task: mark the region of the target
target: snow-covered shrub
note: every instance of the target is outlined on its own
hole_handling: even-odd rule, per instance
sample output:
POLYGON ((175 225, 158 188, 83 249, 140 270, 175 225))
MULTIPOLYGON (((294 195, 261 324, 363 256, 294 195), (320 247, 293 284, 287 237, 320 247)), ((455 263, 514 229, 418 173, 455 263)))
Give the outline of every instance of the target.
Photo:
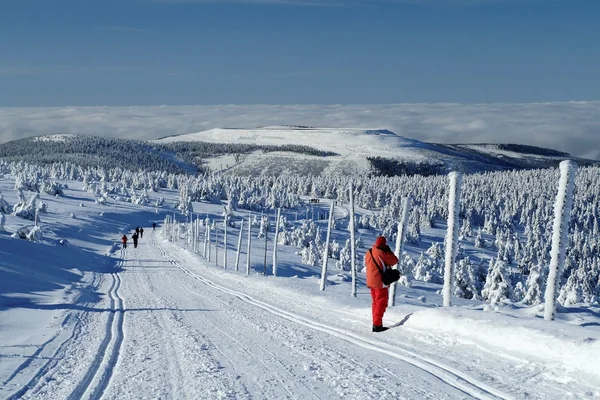
POLYGON ((29 220, 34 221, 37 207, 36 202, 37 194, 31 196, 29 202, 26 204, 22 204, 20 203, 15 206, 13 213, 13 215, 29 220))
POLYGON ((442 277, 439 270, 439 266, 435 264, 433 260, 425 255, 422 251, 419 259, 416 264, 414 271, 414 275, 416 280, 420 280, 426 282, 439 283, 443 283, 442 277))
POLYGON ((512 289, 511 280, 508 273, 506 263, 500 260, 492 260, 490 265, 492 265, 488 272, 485 285, 482 291, 482 298, 487 301, 489 301, 492 305, 512 298, 512 289))
POLYGON ((572 305, 586 301, 584 294, 584 283, 587 279, 587 274, 584 268, 581 267, 573 270, 566 283, 561 289, 558 299, 559 303, 565 306, 572 305))
POLYGON ((403 255, 404 259, 399 267, 399 269, 401 276, 400 282, 403 286, 410 287, 412 286, 412 282, 415 278, 414 276, 415 264, 412 258, 406 251, 403 255))
POLYGON ((149 203, 150 201, 149 195, 146 189, 144 188, 141 193, 140 196, 135 198, 135 200, 134 201, 132 196, 132 201, 134 204, 141 205, 145 205, 149 203))
POLYGON ((40 187, 40 191, 49 195, 54 196, 62 196, 64 195, 63 188, 61 184, 55 181, 44 180, 41 185, 40 187))
POLYGON ((514 287, 512 296, 512 300, 515 302, 520 302, 525 298, 526 294, 526 290, 522 282, 517 282, 514 287))
POLYGON ((339 252, 339 258, 335 264, 337 269, 345 271, 351 271, 351 240, 347 239, 343 248, 339 252))
POLYGON ((10 214, 12 209, 8 202, 4 199, 4 197, 2 193, 0 193, 0 213, 5 214, 10 214))
POLYGON ((321 253, 317 245, 313 242, 311 242, 308 247, 303 248, 301 251, 302 259, 302 263, 308 265, 312 266, 316 266, 319 264, 321 253))
POLYGON ((474 246, 477 248, 484 248, 485 246, 485 242, 482 237, 482 232, 480 227, 477 232, 477 235, 475 239, 474 246))
POLYGON ((26 237, 27 237, 28 240, 33 241, 38 241, 42 240, 43 237, 41 229, 39 226, 34 226, 29 232, 26 237))
POLYGON ((29 229, 26 227, 20 227, 16 232, 11 235, 11 237, 16 238, 24 239, 24 240, 28 238, 29 233, 29 229))
POLYGON ((531 267, 528 278, 526 282, 526 293, 523 299, 523 303, 527 304, 534 305, 540 304, 544 302, 544 297, 547 274, 546 269, 538 264, 531 267))
POLYGON ((48 211, 48 203, 44 201, 42 201, 37 205, 37 209, 39 213, 47 213, 48 211))
POLYGON ((469 257, 466 257, 458 261, 455 270, 455 280, 454 295, 461 298, 470 299, 479 299, 479 291, 477 275, 475 266, 470 261, 469 257))

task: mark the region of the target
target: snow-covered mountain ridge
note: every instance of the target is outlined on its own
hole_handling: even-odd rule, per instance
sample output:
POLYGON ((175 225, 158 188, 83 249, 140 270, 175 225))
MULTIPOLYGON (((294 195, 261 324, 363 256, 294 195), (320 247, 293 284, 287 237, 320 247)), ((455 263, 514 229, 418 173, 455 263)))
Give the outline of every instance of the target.
POLYGON ((261 128, 241 129, 217 128, 195 133, 167 137, 151 141, 119 139, 78 134, 54 134, 23 139, 0 144, 0 159, 7 161, 25 161, 43 164, 68 161, 83 166, 110 168, 117 166, 128 169, 149 171, 158 170, 177 173, 194 174, 211 171, 243 175, 278 175, 282 174, 317 175, 422 175, 445 174, 452 170, 472 172, 553 167, 566 158, 575 160, 580 165, 596 164, 600 161, 575 158, 565 153, 539 147, 509 144, 440 144, 424 142, 398 135, 386 129, 330 128, 316 128, 305 126, 269 126, 261 128))
MULTIPOLYGON (((330 128, 319 128, 300 126, 267 126, 262 128, 244 129, 216 128, 200 132, 166 137, 154 142, 159 143, 192 142, 196 141, 214 143, 301 145, 338 154, 327 158, 326 162, 317 163, 312 167, 316 174, 335 172, 344 174, 350 172, 363 173, 368 172, 385 175, 446 173, 451 170, 460 170, 466 172, 475 172, 499 170, 541 168, 555 166, 564 158, 573 159, 582 165, 594 164, 598 161, 579 159, 558 151, 531 146, 508 144, 444 144, 428 143, 398 135, 386 129, 330 128)), ((317 161, 297 156, 286 156, 276 153, 268 154, 252 154, 241 162, 232 164, 228 170, 235 173, 262 172, 270 169, 268 164, 274 164, 287 170, 305 169, 302 165, 317 161)))

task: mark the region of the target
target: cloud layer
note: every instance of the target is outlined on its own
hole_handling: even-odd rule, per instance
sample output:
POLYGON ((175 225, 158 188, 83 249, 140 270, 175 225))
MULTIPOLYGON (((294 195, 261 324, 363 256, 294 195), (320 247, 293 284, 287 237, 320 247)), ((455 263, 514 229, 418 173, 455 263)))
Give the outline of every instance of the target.
POLYGON ((470 105, 437 103, 423 104, 373 105, 236 105, 202 106, 22 108, 0 108, 0 141, 4 142, 26 137, 54 133, 79 133, 135 139, 153 139, 164 136, 194 132, 218 127, 245 128, 278 124, 388 129, 400 135, 424 141, 447 143, 517 143, 551 148, 587 158, 600 159, 600 102, 571 102, 563 103, 501 104, 478 104, 470 105))

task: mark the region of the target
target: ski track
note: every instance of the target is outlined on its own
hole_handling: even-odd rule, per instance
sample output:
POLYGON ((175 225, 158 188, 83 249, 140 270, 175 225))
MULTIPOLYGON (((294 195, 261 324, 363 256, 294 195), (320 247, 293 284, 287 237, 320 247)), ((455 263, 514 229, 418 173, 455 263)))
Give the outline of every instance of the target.
MULTIPOLYGON (((89 288, 99 279, 107 288, 107 309, 89 305, 65 314, 59 331, 36 350, 34 356, 48 356, 45 362, 23 387, 13 393, 9 398, 86 399, 240 399, 266 398, 289 399, 361 399, 370 398, 387 399, 441 398, 510 399, 533 394, 528 392, 508 394, 461 371, 461 365, 452 366, 434 359, 436 354, 417 354, 401 344, 393 344, 323 323, 259 300, 245 293, 220 285, 190 269, 192 264, 179 253, 181 249, 174 244, 158 241, 156 231, 134 250, 121 251, 119 260, 111 273, 93 275, 89 288), (358 351, 346 352, 340 340, 355 347, 358 351), (398 362, 407 365, 400 368, 398 362)), ((553 380, 544 365, 516 363, 512 372, 525 381, 541 378, 553 380)), ((33 356, 23 362, 3 384, 7 385, 23 372, 34 368, 33 356)), ((445 339, 428 336, 425 341, 445 339)), ((503 387, 502 382, 489 380, 503 387)))
POLYGON ((254 299, 247 295, 219 285, 191 271, 166 255, 166 251, 161 248, 161 253, 174 265, 176 265, 189 276, 212 288, 233 296, 247 303, 290 321, 312 329, 320 331, 366 349, 378 352, 395 358, 420 369, 469 396, 478 399, 511 399, 511 396, 484 383, 480 382, 453 368, 417 354, 408 350, 357 335, 351 332, 344 332, 334 327, 327 326, 254 299))
POLYGON ((121 285, 121 279, 119 275, 119 270, 124 265, 122 260, 117 263, 114 272, 111 273, 112 280, 112 285, 108 293, 110 300, 110 313, 106 327, 106 332, 96 356, 86 374, 68 398, 69 400, 88 399, 100 399, 104 391, 109 384, 119 356, 119 352, 124 338, 123 323, 124 325, 124 301, 119 294, 119 289, 121 285))
MULTIPOLYGON (((86 324, 89 317, 89 312, 70 312, 66 314, 61 324, 60 330, 44 343, 25 361, 18 367, 2 385, 7 385, 20 374, 26 372, 29 368, 33 368, 32 364, 36 357, 40 358, 53 343, 58 340, 60 343, 53 352, 46 357, 47 361, 41 366, 37 370, 26 383, 19 389, 7 397, 7 399, 19 399, 29 397, 36 388, 48 381, 52 380, 54 369, 65 356, 73 342, 77 340, 86 324)), ((96 281, 102 276, 98 274, 94 274, 91 281, 84 289, 95 289, 100 283, 96 281)), ((75 302, 79 296, 74 299, 75 302)))

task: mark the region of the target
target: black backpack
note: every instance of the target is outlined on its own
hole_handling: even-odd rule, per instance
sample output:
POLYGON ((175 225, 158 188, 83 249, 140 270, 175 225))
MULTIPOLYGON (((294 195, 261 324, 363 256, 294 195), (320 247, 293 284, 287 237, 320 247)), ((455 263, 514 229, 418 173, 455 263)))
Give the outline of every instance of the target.
POLYGON ((375 259, 370 248, 369 252, 372 258, 376 265, 378 270, 381 274, 384 285, 388 286, 395 282, 399 280, 400 276, 400 272, 396 269, 390 268, 385 268, 382 273, 382 271, 379 267, 379 265, 375 259))

